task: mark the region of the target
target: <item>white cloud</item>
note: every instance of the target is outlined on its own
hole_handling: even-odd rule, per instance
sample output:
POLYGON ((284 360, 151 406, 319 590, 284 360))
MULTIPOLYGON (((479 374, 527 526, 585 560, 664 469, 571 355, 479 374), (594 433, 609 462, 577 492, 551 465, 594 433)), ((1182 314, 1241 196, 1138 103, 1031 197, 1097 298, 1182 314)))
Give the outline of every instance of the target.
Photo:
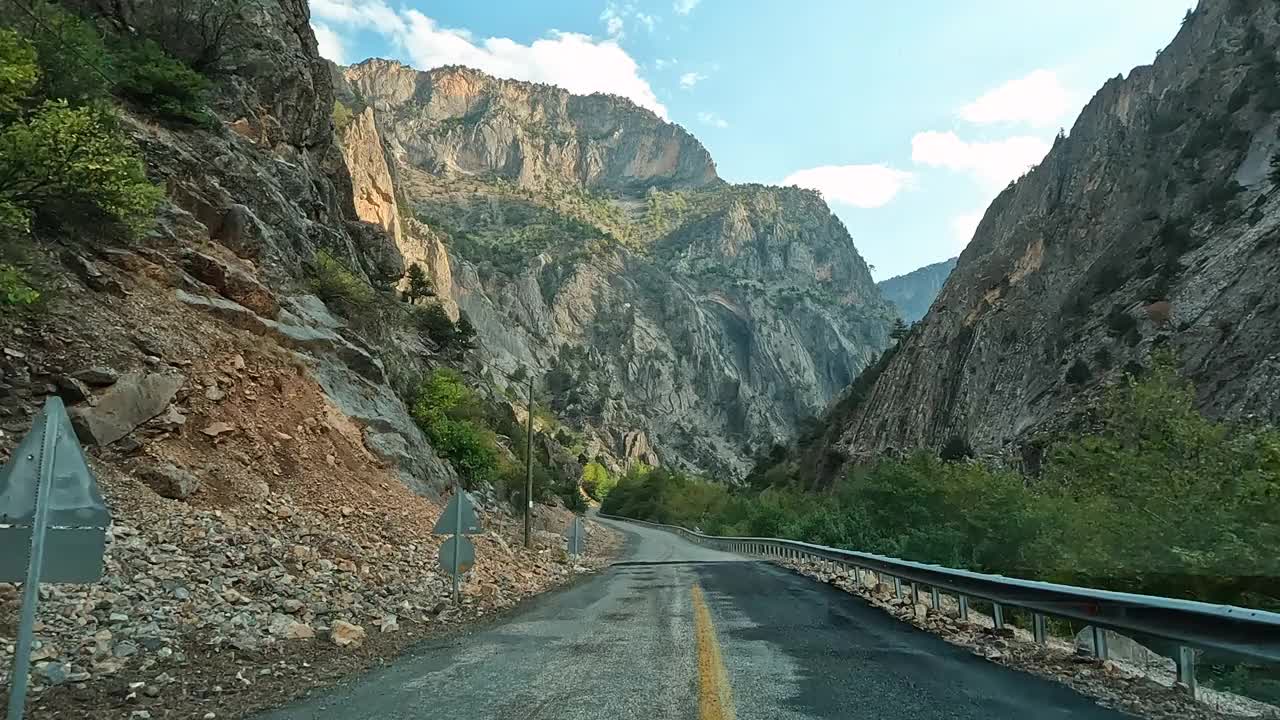
POLYGON ((346 54, 343 39, 332 29, 321 23, 314 23, 312 27, 317 41, 319 54, 323 57, 337 64, 346 64, 346 54))
POLYGON ((962 140, 953 132, 925 131, 912 137, 912 160, 916 163, 934 167, 944 167, 954 171, 971 173, 986 189, 998 189, 1018 177, 1042 159, 1051 147, 1050 143, 1037 137, 1017 136, 989 142, 969 142, 962 140))
POLYGON ((667 59, 659 58, 654 61, 654 69, 662 70, 669 66, 674 66, 677 62, 676 58, 667 59))
POLYGON ((823 166, 797 171, 784 178, 782 185, 794 185, 819 191, 828 200, 866 209, 880 207, 887 204, 912 181, 913 175, 908 172, 895 169, 883 164, 865 165, 823 166))
POLYGON ((727 128, 729 124, 724 118, 720 117, 717 113, 711 112, 697 112, 697 118, 701 123, 718 128, 727 128))
POLYGON ((702 0, 675 0, 673 8, 676 13, 682 15, 687 15, 693 11, 699 4, 702 0))
POLYGON ((1011 80, 985 93, 972 102, 959 109, 958 115, 966 121, 978 124, 1013 123, 1026 123, 1036 127, 1050 127, 1061 122, 1076 104, 1072 94, 1060 82, 1056 74, 1050 70, 1038 69, 1023 77, 1011 80))
POLYGON ((652 15, 639 12, 636 12, 634 16, 636 20, 645 26, 647 30, 651 32, 655 29, 658 18, 652 15))
POLYGON ((689 72, 682 74, 679 78, 679 84, 682 89, 691 89, 701 81, 707 79, 707 76, 701 73, 695 72, 689 72))
POLYGON ((310 0, 309 4, 313 16, 336 24, 373 29, 385 35, 404 31, 406 26, 402 18, 382 1, 343 0, 310 0))
POLYGON ((606 31, 609 36, 615 38, 621 38, 623 34, 623 18, 618 9, 614 4, 610 3, 600 15, 600 20, 604 22, 606 26, 606 31))
POLYGON ((950 220, 950 227, 957 247, 963 249, 971 240, 985 212, 985 207, 975 211, 954 216, 950 220))
POLYGON ((658 99, 648 82, 640 76, 638 63, 612 39, 597 40, 587 35, 551 30, 546 37, 525 45, 506 38, 475 38, 466 30, 443 28, 433 19, 415 10, 393 10, 382 0, 310 0, 312 14, 319 22, 344 29, 369 29, 386 36, 411 64, 423 70, 454 64, 469 66, 498 77, 553 84, 577 94, 601 92, 623 96, 666 119, 668 110, 658 99))

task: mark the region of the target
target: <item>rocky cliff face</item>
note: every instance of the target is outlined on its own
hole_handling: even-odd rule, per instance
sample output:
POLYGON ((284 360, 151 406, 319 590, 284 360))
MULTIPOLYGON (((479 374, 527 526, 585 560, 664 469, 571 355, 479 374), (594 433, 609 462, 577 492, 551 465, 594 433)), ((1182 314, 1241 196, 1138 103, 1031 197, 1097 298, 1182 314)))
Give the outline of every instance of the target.
POLYGON ((845 228, 815 194, 794 189, 729 185, 717 179, 711 157, 690 134, 621 99, 603 96, 577 97, 555 88, 494 79, 464 67, 418 72, 390 61, 372 60, 341 71, 336 96, 359 113, 344 137, 344 147, 364 133, 369 112, 384 143, 400 195, 374 192, 382 209, 361 216, 379 223, 396 201, 421 231, 441 239, 449 257, 432 265, 432 274, 478 329, 498 384, 523 367, 545 379, 552 409, 588 437, 584 457, 598 452, 733 477, 743 475, 752 452, 788 438, 800 419, 817 414, 886 342, 892 311, 879 295, 845 228))
POLYGON ((1039 430, 1055 426, 1101 387, 1142 366, 1158 346, 1177 351, 1183 371, 1198 385, 1200 407, 1215 416, 1275 420, 1280 414, 1280 287, 1274 282, 1280 259, 1280 195, 1271 162, 1278 146, 1277 48, 1280 26, 1270 3, 1202 2, 1154 63, 1108 81, 1084 109, 1068 137, 1059 138, 1043 162, 995 199, 927 316, 905 340, 861 406, 829 419, 841 430, 832 447, 848 457, 866 457, 888 448, 938 447, 955 436, 986 452, 1026 448, 1025 460, 1035 464, 1034 448, 1026 442, 1039 430))
POLYGON ((917 321, 925 315, 957 262, 955 257, 941 262, 928 265, 908 273, 879 282, 877 285, 886 299, 898 308, 903 320, 909 324, 917 321))
POLYGON ((447 67, 421 73, 396 62, 371 59, 345 72, 352 91, 367 99, 376 110, 391 152, 402 162, 440 176, 498 176, 531 189, 569 182, 591 189, 695 188, 717 182, 714 164, 706 150, 690 134, 623 99, 604 95, 576 96, 552 86, 497 79, 464 67, 447 67))

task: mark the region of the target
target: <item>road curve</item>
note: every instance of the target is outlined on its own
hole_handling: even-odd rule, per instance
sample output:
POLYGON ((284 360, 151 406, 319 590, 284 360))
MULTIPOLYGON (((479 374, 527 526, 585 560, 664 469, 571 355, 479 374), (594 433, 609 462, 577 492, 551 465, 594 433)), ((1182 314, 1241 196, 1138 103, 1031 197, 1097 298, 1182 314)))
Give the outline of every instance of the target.
POLYGON ((880 720, 935 718, 986 720, 1118 720, 1129 717, 1100 707, 1065 687, 992 664, 866 605, 860 599, 772 565, 702 548, 657 528, 601 520, 628 535, 624 560, 586 582, 536 598, 508 618, 479 632, 428 642, 391 665, 268 714, 258 720, 460 720, 635 719, 720 720, 865 718, 880 720))

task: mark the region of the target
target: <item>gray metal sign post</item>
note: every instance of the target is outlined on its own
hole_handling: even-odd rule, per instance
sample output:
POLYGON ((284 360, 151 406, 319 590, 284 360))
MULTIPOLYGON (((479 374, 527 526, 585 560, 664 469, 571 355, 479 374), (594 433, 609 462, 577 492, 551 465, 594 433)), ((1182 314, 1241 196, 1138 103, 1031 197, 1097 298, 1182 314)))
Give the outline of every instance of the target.
POLYGON ((464 535, 482 533, 473 505, 465 492, 458 485, 452 498, 433 529, 433 534, 453 535, 440 548, 439 561, 441 568, 452 575, 453 596, 455 604, 460 603, 460 577, 474 565, 474 546, 464 535))
POLYGON ((86 583, 95 581, 102 576, 106 528, 111 520, 60 398, 50 397, 29 431, 0 472, 0 546, 16 547, 24 543, 30 549, 24 566, 17 553, 5 553, 0 559, 0 582, 23 582, 23 599, 11 678, 8 711, 9 720, 23 719, 40 582, 86 583))

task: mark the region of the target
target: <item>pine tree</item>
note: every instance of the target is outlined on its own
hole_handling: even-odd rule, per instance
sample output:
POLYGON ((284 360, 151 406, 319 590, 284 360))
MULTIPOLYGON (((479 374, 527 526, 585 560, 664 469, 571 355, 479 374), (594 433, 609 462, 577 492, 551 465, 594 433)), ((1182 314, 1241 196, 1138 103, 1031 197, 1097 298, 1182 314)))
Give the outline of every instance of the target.
POLYGON ((900 317, 895 320, 894 326, 890 333, 890 337, 895 341, 899 341, 908 335, 910 331, 910 329, 900 317))
POLYGON ((435 295, 434 289, 431 282, 427 277, 420 264, 416 263, 412 263, 408 269, 408 287, 404 293, 405 299, 411 302, 421 298, 430 297, 435 295))

